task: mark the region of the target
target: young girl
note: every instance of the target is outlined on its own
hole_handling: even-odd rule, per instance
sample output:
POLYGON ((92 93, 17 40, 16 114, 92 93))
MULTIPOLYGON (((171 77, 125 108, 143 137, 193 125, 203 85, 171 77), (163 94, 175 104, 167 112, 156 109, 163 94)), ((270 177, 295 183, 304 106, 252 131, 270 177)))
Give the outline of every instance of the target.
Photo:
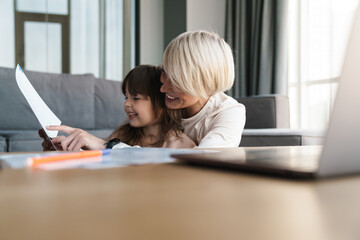
POLYGON ((107 139, 117 138, 123 143, 134 146, 137 145, 143 147, 161 147, 184 148, 191 148, 195 146, 194 142, 183 133, 183 129, 181 125, 181 110, 172 110, 165 107, 165 96, 160 91, 161 84, 160 79, 162 69, 158 67, 146 65, 139 65, 129 72, 125 78, 122 85, 122 91, 126 98, 124 105, 124 110, 128 117, 128 122, 118 127, 107 139))
MULTIPOLYGON (((67 137, 63 136, 59 136, 52 139, 53 143, 66 151, 78 151, 82 149, 101 149, 107 147, 112 148, 115 144, 115 148, 134 146, 149 147, 188 148, 194 147, 195 143, 183 133, 183 129, 181 125, 181 110, 174 110, 168 109, 165 105, 165 95, 160 92, 161 83, 160 78, 162 73, 162 69, 158 67, 147 65, 139 65, 129 72, 123 81, 122 90, 126 98, 124 105, 124 109, 128 117, 128 121, 124 124, 120 126, 105 140, 96 137, 83 130, 63 125, 59 126, 48 126, 47 130, 56 130, 65 132, 69 134, 67 137)), ((44 149, 48 149, 45 140, 43 144, 44 149)))

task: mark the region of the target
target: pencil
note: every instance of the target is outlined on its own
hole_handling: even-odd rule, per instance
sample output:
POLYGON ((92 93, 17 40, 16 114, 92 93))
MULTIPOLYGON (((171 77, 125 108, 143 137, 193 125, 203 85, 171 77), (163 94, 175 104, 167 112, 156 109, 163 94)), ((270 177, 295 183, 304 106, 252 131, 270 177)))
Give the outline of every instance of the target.
POLYGON ((95 157, 104 155, 109 154, 110 154, 111 150, 112 149, 106 149, 102 150, 87 150, 79 152, 70 153, 58 154, 59 155, 44 156, 29 158, 27 162, 29 166, 33 167, 40 164, 57 162, 78 159, 95 157))

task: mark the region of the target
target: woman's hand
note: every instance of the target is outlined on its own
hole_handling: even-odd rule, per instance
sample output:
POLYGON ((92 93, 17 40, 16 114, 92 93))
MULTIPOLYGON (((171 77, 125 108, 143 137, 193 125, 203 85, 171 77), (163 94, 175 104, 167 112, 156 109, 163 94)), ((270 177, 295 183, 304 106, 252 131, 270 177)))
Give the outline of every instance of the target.
POLYGON ((70 134, 66 137, 64 136, 60 136, 52 138, 52 142, 56 145, 60 145, 64 151, 80 151, 81 149, 85 150, 89 150, 104 149, 105 147, 105 140, 98 138, 91 134, 81 129, 75 128, 70 127, 65 125, 60 125, 58 126, 47 126, 46 129, 53 131, 60 131, 70 134))

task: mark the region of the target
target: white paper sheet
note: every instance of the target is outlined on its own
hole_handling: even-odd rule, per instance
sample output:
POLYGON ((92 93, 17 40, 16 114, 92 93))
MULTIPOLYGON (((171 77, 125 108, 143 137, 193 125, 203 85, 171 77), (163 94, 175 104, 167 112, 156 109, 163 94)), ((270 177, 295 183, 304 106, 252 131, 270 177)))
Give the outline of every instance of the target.
POLYGON ((22 70, 18 64, 17 66, 15 75, 17 83, 21 91, 25 97, 36 117, 45 131, 48 136, 52 138, 57 136, 58 131, 50 131, 46 129, 46 126, 53 125, 59 125, 62 123, 59 119, 50 109, 45 103, 33 87, 27 78, 22 70))

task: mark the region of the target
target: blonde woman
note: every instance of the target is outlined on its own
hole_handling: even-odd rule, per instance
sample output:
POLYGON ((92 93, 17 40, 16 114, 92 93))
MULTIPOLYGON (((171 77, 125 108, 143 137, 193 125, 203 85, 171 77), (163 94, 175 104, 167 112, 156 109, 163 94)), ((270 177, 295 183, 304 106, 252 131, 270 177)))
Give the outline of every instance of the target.
POLYGON ((223 92, 231 88, 234 81, 234 64, 232 52, 229 46, 218 34, 205 31, 193 31, 184 33, 175 38, 166 48, 163 58, 163 67, 164 71, 161 77, 161 92, 165 93, 165 104, 170 109, 183 109, 182 124, 185 130, 184 133, 192 139, 198 147, 235 147, 239 146, 243 129, 245 124, 245 107, 223 92))

